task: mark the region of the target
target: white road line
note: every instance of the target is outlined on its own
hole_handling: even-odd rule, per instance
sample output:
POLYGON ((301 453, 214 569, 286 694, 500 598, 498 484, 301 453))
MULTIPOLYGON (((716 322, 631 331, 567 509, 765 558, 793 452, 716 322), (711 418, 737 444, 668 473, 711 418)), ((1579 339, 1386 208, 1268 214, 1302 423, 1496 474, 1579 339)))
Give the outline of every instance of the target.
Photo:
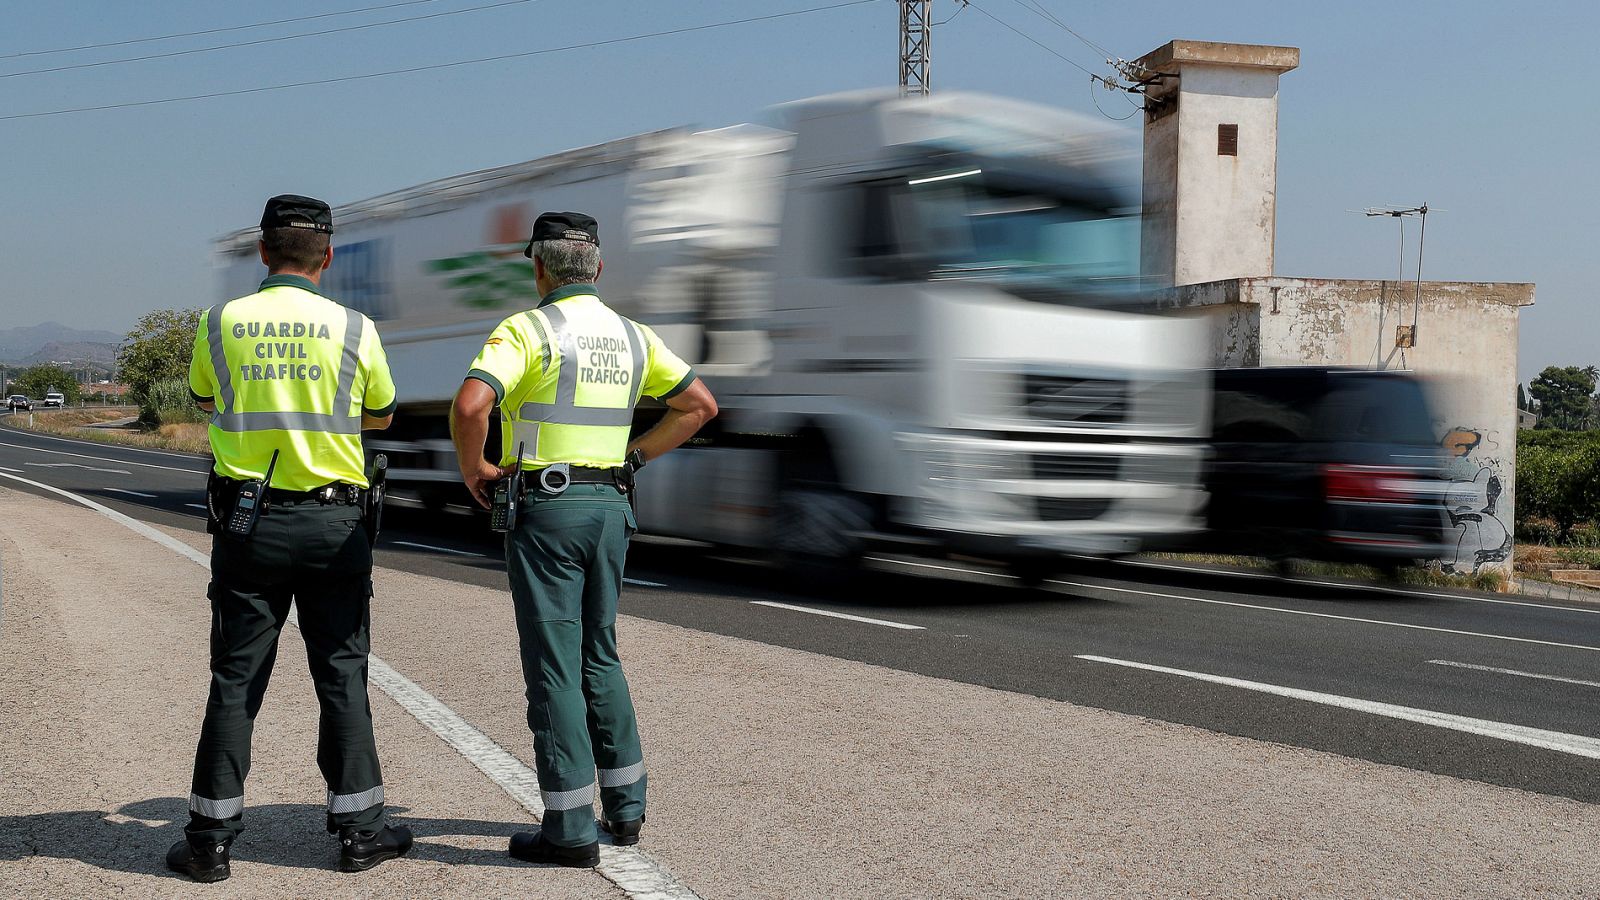
POLYGON ((122 460, 71 452, 54 450, 0 441, 0 446, 26 450, 34 452, 69 456, 128 465, 178 472, 201 476, 205 476, 208 472, 198 470, 136 462, 129 460, 122 460))
POLYGON ((485 558, 486 554, 414 542, 395 540, 388 543, 397 546, 404 546, 456 555, 485 558))
POLYGON ((106 473, 128 475, 133 474, 127 470, 115 469, 109 469, 68 462, 50 463, 24 462, 25 466, 45 468, 75 468, 106 473))
MULTIPOLYGON (((1548 604, 1408 589, 1378 584, 1371 585, 1353 584, 1297 578, 1286 581, 1292 584, 1304 584, 1353 590, 1378 591, 1388 593, 1472 602, 1529 607, 1587 614, 1600 615, 1600 609, 1548 604)), ((1140 560, 1126 560, 1121 563, 1128 566, 1233 577, 1278 580, 1279 576, 1273 574, 1158 563, 1140 560)))
POLYGON ((967 574, 995 577, 1005 579, 1013 579, 1017 577, 1006 573, 970 569, 904 560, 878 557, 863 557, 868 560, 918 568, 932 569, 967 574))
POLYGON ((1566 677, 1535 673, 1518 670, 1479 665, 1440 659, 1434 659, 1426 661, 1430 664, 1501 674, 1600 688, 1600 681, 1591 681, 1566 677))
POLYGON ((1593 759, 1600 759, 1600 738, 1577 735, 1378 702, 1126 660, 1090 655, 1076 655, 1079 659, 1172 675, 1331 706, 1483 736, 1593 759))
POLYGON ((150 499, 155 499, 157 495, 130 490, 111 487, 108 487, 103 489, 112 492, 150 499))
POLYGON ((666 588, 667 584, 639 579, 625 577, 622 579, 624 583, 638 586, 658 588, 666 588))
POLYGON ((209 509, 204 504, 192 503, 187 503, 186 506, 190 508, 198 509, 203 511, 207 511, 209 509))
POLYGON ((1051 583, 1091 589, 1242 608, 1296 615, 1443 633, 1581 650, 1600 652, 1600 646, 1583 645, 1504 635, 1357 617, 1213 599, 1163 593, 1067 581, 1052 581, 1051 583))
POLYGON ((757 600, 750 603, 757 605, 806 613, 834 618, 904 630, 925 630, 924 626, 920 626, 849 614, 772 601, 757 600))
POLYGON ((0 471, 12 472, 13 473, 21 474, 24 470, 13 469, 8 467, 0 466, 0 471))
MULTIPOLYGON (((395 670, 374 654, 369 657, 369 677, 391 698, 475 766, 537 819, 544 811, 538 790, 536 773, 438 699, 395 670)), ((700 900, 697 894, 681 882, 648 853, 637 848, 606 845, 601 848, 602 861, 595 870, 636 900, 700 900)), ((210 559, 206 554, 160 531, 87 498, 49 485, 18 476, 0 474, 0 478, 13 479, 54 493, 90 508, 210 570, 210 559)), ((289 620, 297 625, 297 616, 289 620)))

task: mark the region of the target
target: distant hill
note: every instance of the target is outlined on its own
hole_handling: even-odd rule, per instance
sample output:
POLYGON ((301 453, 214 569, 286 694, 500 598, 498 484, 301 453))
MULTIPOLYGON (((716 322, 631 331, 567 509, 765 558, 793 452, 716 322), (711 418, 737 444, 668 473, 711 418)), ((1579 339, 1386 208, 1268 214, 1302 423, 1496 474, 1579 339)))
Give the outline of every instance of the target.
POLYGON ((115 347, 125 338, 124 334, 102 330, 77 329, 54 322, 47 322, 40 325, 8 328, 0 328, 0 362, 15 365, 29 365, 53 361, 73 361, 87 363, 108 363, 115 360, 115 347))
POLYGON ((49 363, 68 363, 70 368, 92 367, 102 369, 109 369, 115 366, 118 344, 109 342, 98 342, 76 341, 69 342, 53 341, 29 356, 16 360, 17 365, 30 366, 49 363))

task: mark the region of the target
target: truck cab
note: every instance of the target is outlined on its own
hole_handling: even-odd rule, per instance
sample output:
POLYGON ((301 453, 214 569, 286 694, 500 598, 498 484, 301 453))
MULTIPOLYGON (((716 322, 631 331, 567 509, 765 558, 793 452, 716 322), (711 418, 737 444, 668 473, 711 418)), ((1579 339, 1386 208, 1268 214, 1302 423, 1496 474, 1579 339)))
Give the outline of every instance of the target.
MULTIPOLYGON (((868 92, 807 101, 781 110, 794 144, 781 180, 781 223, 771 260, 772 292, 761 324, 771 355, 757 374, 709 379, 722 404, 722 447, 770 450, 766 457, 724 453, 709 481, 731 485, 726 497, 713 488, 697 497, 665 488, 666 503, 641 508, 645 523, 681 534, 708 528, 801 555, 849 558, 877 542, 1000 558, 1036 574, 1066 554, 1116 555, 1198 529, 1208 393, 1192 323, 1135 312, 1144 297, 1138 273, 1138 203, 1117 166, 1131 160, 1098 124, 1035 106, 959 93, 905 100, 868 92)), ((693 450, 661 468, 696 465, 693 450)))

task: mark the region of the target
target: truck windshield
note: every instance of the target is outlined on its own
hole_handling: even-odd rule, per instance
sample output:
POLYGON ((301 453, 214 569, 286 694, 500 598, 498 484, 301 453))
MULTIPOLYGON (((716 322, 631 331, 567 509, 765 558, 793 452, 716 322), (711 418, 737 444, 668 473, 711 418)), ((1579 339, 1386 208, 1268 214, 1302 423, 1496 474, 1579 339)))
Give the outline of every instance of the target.
POLYGON ((865 232, 857 253, 871 274, 919 280, 978 279, 1002 281, 1006 286, 1066 294, 1124 292, 1136 286, 1139 269, 1139 220, 1043 190, 990 184, 977 173, 867 185, 862 220, 865 232))

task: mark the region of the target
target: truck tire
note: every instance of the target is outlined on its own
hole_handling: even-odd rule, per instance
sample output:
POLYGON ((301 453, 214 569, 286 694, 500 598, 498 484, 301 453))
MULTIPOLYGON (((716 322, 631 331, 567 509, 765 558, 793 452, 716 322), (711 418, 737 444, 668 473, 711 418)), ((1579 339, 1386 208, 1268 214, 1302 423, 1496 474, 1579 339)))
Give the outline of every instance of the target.
POLYGON ((835 566, 853 566, 861 557, 863 549, 859 535, 873 529, 871 505, 864 500, 838 488, 814 487, 788 487, 779 492, 775 518, 774 548, 782 562, 804 565, 835 566))

